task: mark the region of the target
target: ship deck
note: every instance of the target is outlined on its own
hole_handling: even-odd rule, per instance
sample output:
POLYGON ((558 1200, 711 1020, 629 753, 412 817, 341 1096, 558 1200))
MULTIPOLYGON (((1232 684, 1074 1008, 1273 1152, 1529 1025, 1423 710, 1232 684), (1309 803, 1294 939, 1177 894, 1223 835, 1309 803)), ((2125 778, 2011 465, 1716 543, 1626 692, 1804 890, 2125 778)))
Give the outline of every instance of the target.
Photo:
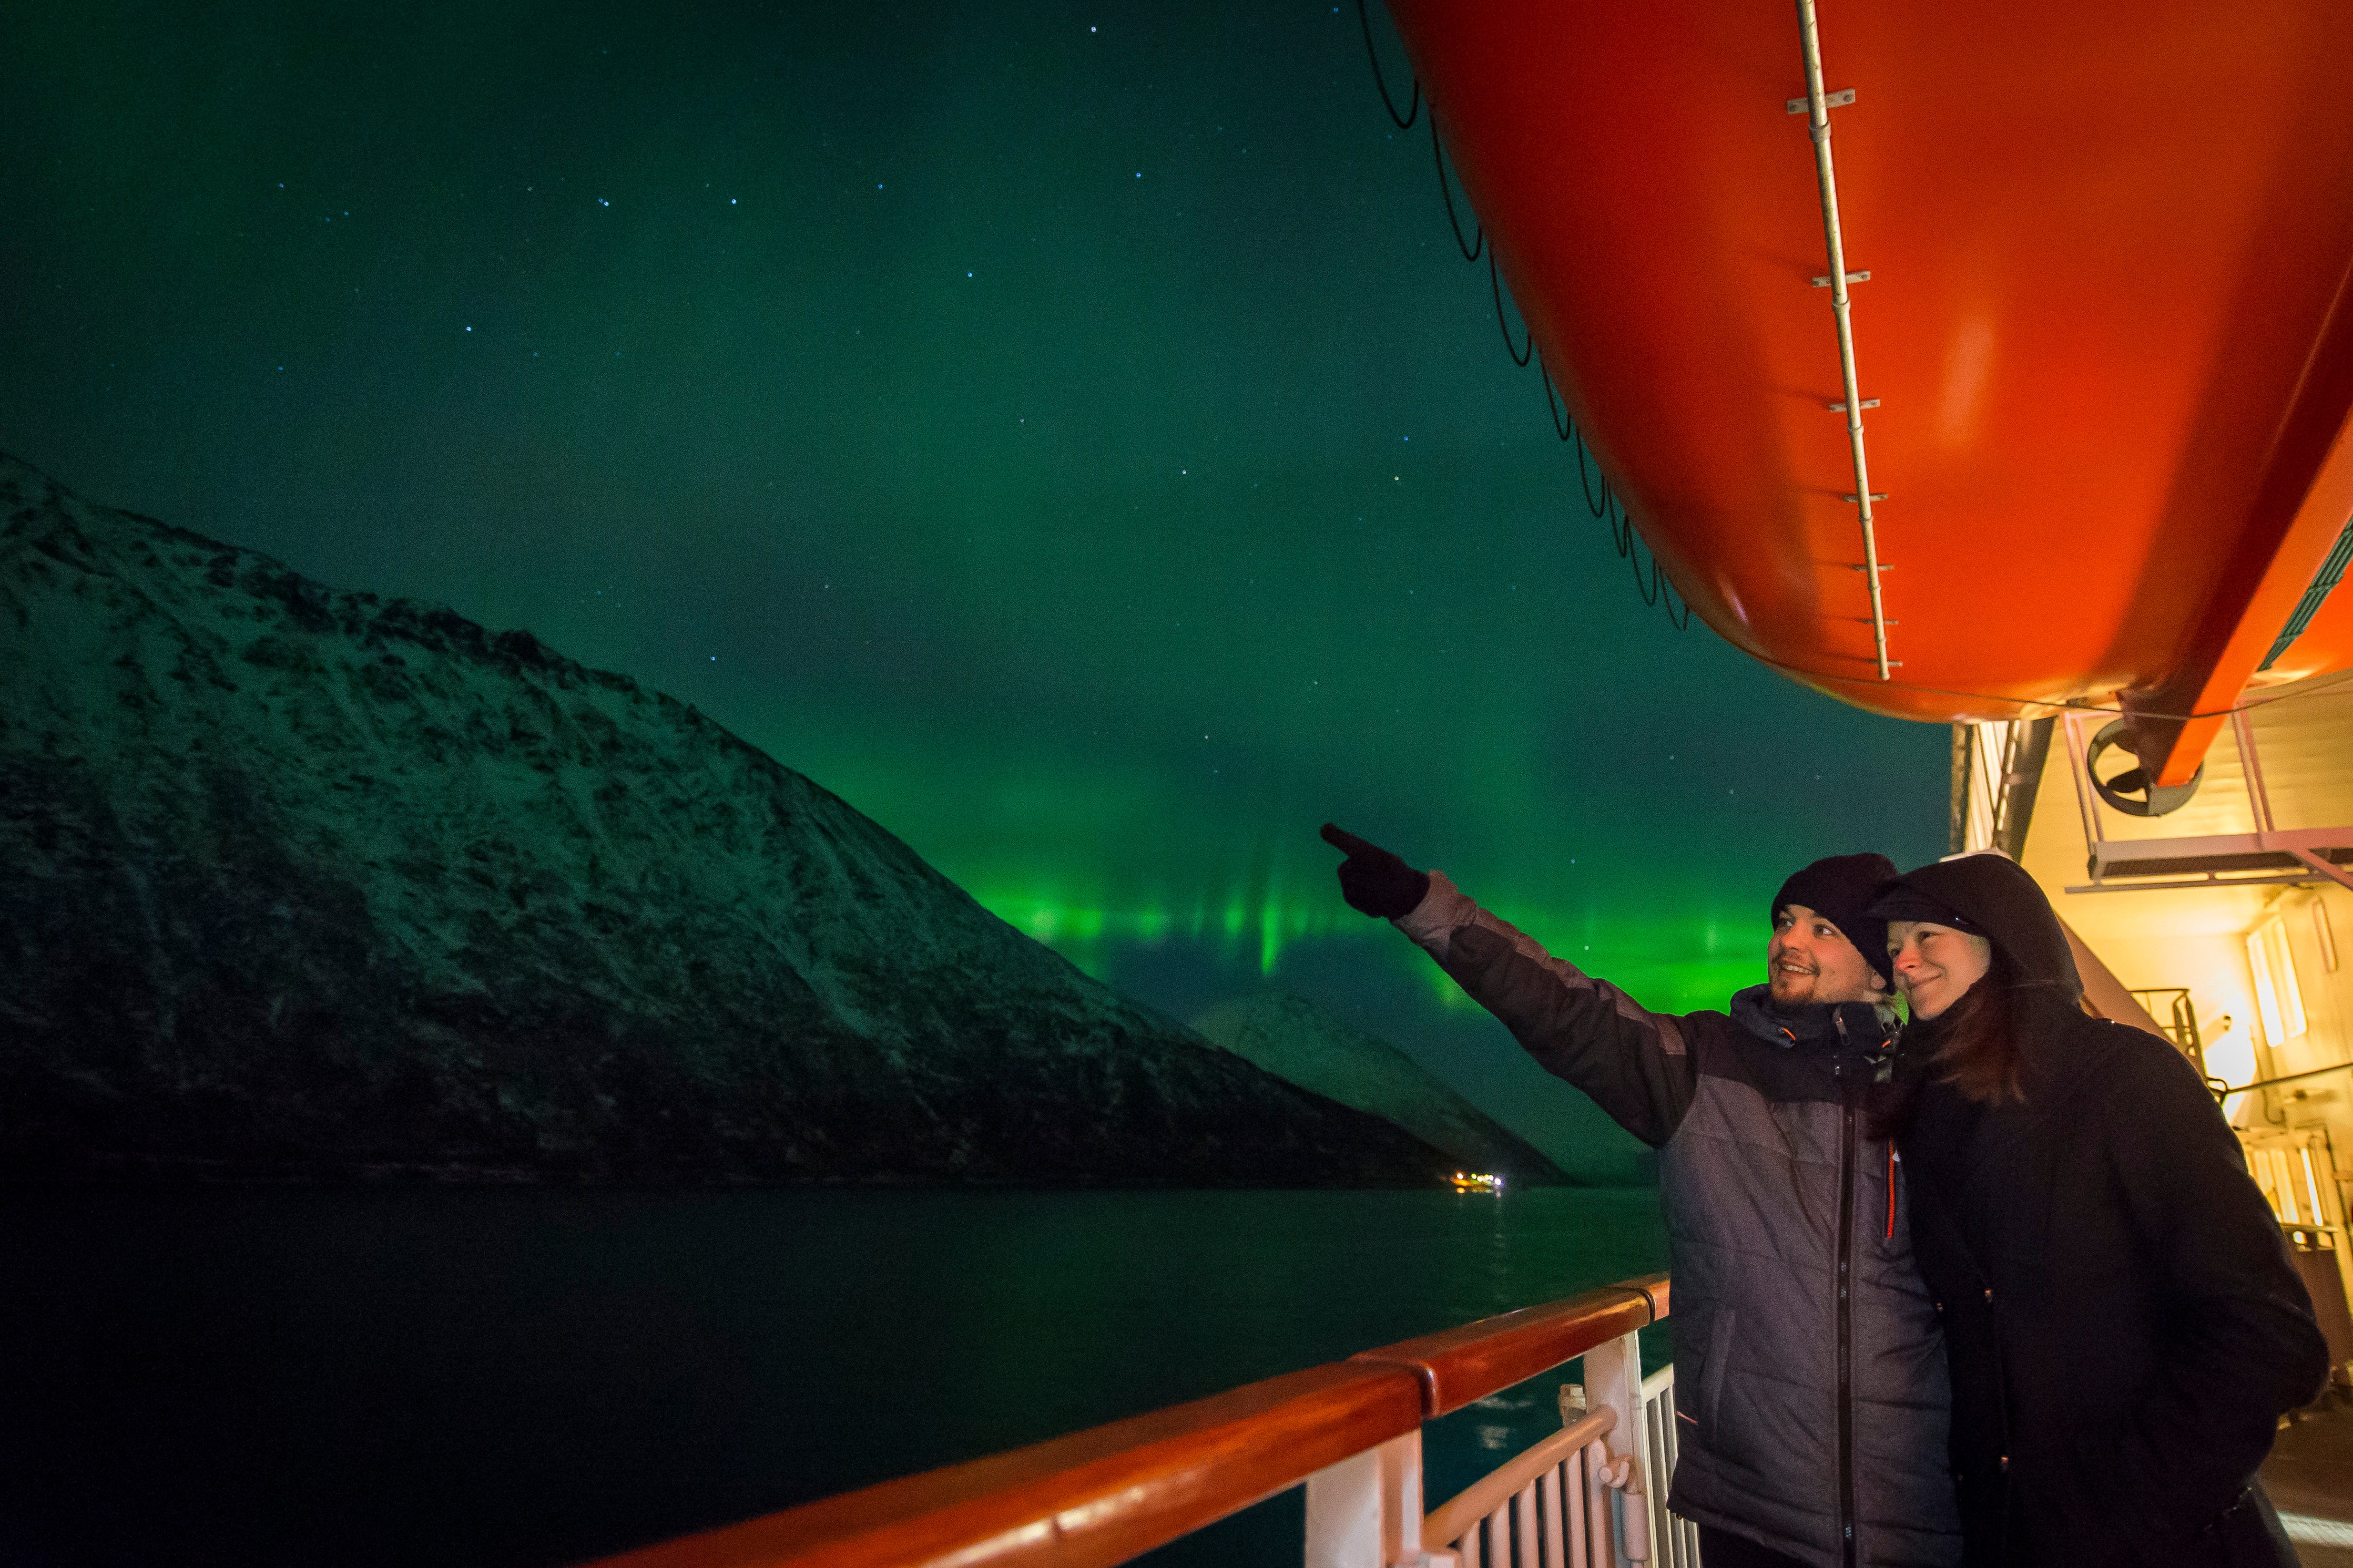
POLYGON ((2291 1535, 2305 1568, 2353 1568, 2353 1404, 2333 1397, 2295 1415, 2283 1429, 2261 1473, 2266 1491, 2289 1525, 2291 1535))

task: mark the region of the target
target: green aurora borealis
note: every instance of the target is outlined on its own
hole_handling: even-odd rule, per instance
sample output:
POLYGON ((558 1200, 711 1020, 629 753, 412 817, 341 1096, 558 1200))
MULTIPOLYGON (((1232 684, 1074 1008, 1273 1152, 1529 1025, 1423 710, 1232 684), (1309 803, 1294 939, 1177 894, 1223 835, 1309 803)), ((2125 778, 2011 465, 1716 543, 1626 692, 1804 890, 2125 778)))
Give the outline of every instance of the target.
POLYGON ((1536 374, 1504 357, 1482 265, 1462 264, 1439 204, 1425 132, 1394 132, 1372 87, 1353 7, 462 5, 424 10, 90 4, 16 7, 7 17, 0 443, 82 494, 262 550, 325 582, 442 602, 685 699, 890 827, 999 914, 1136 995, 1182 1016, 1265 984, 1306 994, 1433 1064, 1551 1149, 1595 1135, 1597 1118, 1532 1068, 1405 943, 1340 905, 1316 826, 1327 817, 1447 870, 1484 902, 1654 1005, 1708 1006, 1760 974, 1766 900, 1785 871, 1816 855, 1873 847, 1914 864, 1942 848, 1946 733, 1844 710, 1644 607, 1547 423, 1536 374))

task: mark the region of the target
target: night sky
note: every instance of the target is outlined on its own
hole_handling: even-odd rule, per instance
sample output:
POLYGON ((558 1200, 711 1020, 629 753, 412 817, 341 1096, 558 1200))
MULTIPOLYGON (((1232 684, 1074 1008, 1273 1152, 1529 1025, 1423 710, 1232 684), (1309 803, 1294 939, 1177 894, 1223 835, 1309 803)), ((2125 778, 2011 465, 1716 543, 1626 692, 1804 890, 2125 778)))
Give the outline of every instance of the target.
POLYGON ((1265 984, 1301 992, 1406 1047, 1557 1148, 1569 1106, 1401 940, 1341 906, 1315 827, 1327 817, 1449 872, 1484 902, 1655 1005, 1709 1006, 1760 975, 1767 900, 1786 870, 1817 855, 1873 847, 1913 864, 1943 848, 1946 731, 1866 716, 1805 691, 1643 604, 1551 428, 1536 374, 1505 357, 1483 264, 1464 265, 1445 224, 1424 129, 1394 131, 1373 88, 1354 5, 709 5, 192 6, 85 1, 8 9, 0 116, 0 444, 79 493, 266 552, 330 584, 441 602, 684 699, 887 826, 995 910, 1137 996, 1182 1016, 1265 984))

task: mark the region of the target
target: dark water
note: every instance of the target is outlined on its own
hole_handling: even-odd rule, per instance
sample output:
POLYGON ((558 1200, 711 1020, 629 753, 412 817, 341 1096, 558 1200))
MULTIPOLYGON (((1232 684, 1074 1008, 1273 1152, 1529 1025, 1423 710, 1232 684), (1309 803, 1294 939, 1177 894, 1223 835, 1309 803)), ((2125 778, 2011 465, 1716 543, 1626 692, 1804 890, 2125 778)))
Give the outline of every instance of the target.
MULTIPOLYGON (((0 1195, 0 1555, 6 1564, 559 1564, 1041 1438, 1664 1266, 1654 1197, 1647 1192, 1530 1191, 1498 1199, 1439 1193, 630 1193, 532 1190, 15 1192, 0 1195)), ((1432 1501, 1556 1424, 1550 1376, 1432 1427, 1432 1501)), ((1161 1554, 1172 1561, 1297 1563, 1297 1491, 1161 1554)))

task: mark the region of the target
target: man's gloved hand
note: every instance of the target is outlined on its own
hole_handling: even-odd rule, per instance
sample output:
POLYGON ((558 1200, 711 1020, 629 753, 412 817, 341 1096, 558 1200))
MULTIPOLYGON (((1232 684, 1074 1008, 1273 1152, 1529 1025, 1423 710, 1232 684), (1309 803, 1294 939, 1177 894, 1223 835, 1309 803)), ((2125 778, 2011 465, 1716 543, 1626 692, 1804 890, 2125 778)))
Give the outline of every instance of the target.
POLYGON ((1368 916, 1394 920, 1409 913, 1425 898, 1430 882, 1428 873, 1409 868, 1398 856, 1327 823, 1321 829, 1322 837, 1348 857, 1336 869, 1345 900, 1353 908, 1368 916))

